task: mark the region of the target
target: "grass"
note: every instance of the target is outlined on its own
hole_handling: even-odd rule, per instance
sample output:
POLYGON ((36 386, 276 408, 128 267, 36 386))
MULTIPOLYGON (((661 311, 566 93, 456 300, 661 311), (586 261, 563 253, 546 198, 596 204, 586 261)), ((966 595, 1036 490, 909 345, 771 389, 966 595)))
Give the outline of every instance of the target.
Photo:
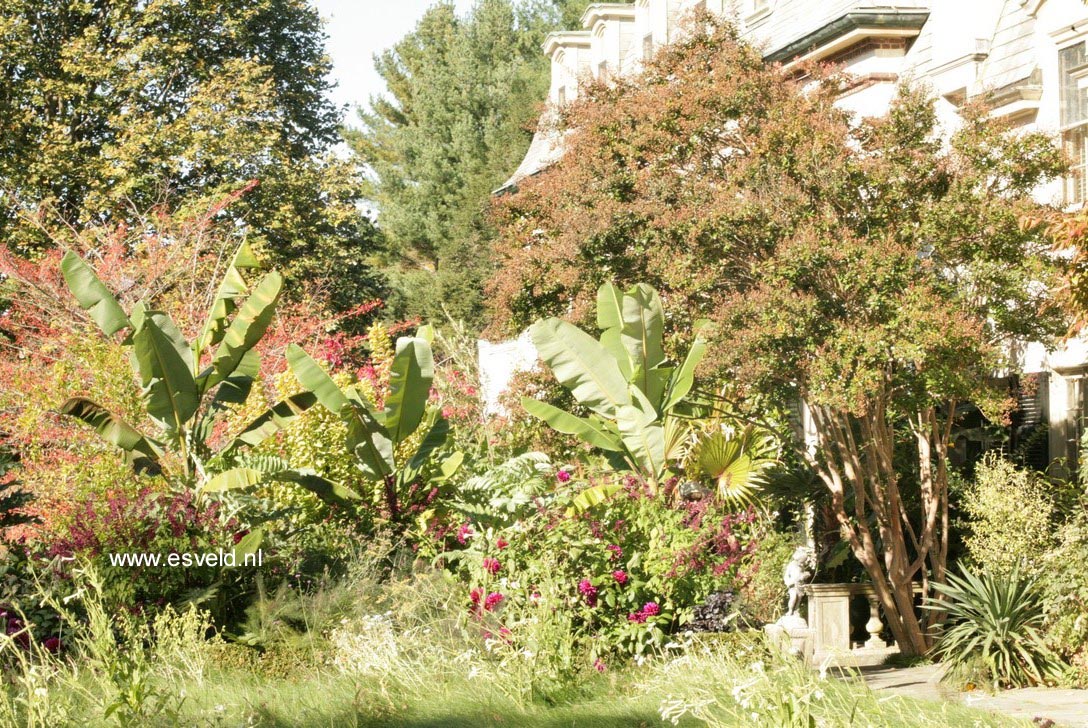
MULTIPOLYGON (((562 609, 536 609, 534 618, 518 620, 516 640, 483 639, 479 626, 466 618, 462 594, 436 571, 380 580, 367 566, 354 577, 311 595, 280 595, 260 605, 261 620, 251 627, 263 641, 263 652, 207 637, 208 618, 195 610, 179 614, 168 611, 150 623, 140 623, 103 607, 94 573, 88 572, 82 595, 82 618, 70 613, 66 654, 53 656, 37 644, 22 650, 11 637, 0 636, 0 726, 54 727, 65 726, 215 726, 308 727, 401 726, 409 728, 477 726, 690 726, 774 728, 821 726, 971 726, 996 728, 1031 724, 961 706, 876 694, 859 682, 814 671, 770 648, 758 633, 719 639, 683 639, 663 654, 625 664, 616 660, 601 674, 575 648, 562 609), (275 614, 304 614, 305 631, 292 633, 275 614)), ((54 600, 53 606, 64 615, 67 606, 54 600)))

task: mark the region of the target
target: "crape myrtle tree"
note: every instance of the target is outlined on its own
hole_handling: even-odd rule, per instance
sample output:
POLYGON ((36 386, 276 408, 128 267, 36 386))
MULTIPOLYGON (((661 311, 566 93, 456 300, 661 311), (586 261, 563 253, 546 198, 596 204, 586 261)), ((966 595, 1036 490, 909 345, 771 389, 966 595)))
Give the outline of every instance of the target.
POLYGON ((993 386, 995 372, 1009 366, 1010 343, 1049 339, 1066 325, 1047 297, 1057 263, 1047 257, 1042 225, 1019 222, 1039 209, 1028 195, 1033 186, 1062 170, 1062 159, 1049 138, 1036 134, 1007 134, 979 108, 965 107, 958 131, 944 138, 925 92, 904 87, 886 117, 857 121, 833 104, 850 79, 814 68, 801 75, 766 65, 729 25, 703 15, 685 38, 659 52, 639 76, 591 87, 564 114, 570 132, 562 161, 498 203, 497 273, 488 284, 498 331, 512 332, 545 312, 586 320, 601 281, 650 282, 674 310, 716 322, 702 373, 728 381, 741 406, 755 401, 805 405, 817 430, 814 449, 797 436, 795 446, 826 488, 839 532, 871 578, 891 631, 905 654, 923 654, 932 642, 928 611, 915 609, 914 584, 932 598, 931 584, 945 579, 949 539, 948 449, 958 404, 975 403, 993 419, 1006 415, 1006 394, 993 386))
POLYGON ((374 281, 366 260, 375 246, 376 230, 355 208, 362 191, 359 170, 331 154, 339 135, 339 112, 327 99, 329 69, 320 17, 307 0, 114 0, 5 0, 0 22, 0 208, 0 239, 11 249, 30 253, 71 232, 102 224, 136 225, 147 212, 164 204, 188 212, 206 209, 208 203, 255 180, 258 185, 225 213, 247 222, 251 243, 265 247, 272 263, 296 279, 324 278, 335 270, 334 292, 344 306, 373 297, 374 281))

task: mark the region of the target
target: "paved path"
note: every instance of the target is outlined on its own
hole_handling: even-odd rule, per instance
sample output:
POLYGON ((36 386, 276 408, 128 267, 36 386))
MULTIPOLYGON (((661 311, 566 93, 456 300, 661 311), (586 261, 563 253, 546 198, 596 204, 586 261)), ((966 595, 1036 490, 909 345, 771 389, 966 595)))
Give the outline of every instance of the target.
POLYGON ((920 699, 957 701, 967 705, 1030 720, 1043 719, 1051 721, 1056 725, 1072 728, 1088 728, 1088 690, 1071 690, 1048 688, 1028 688, 1003 691, 994 696, 983 692, 960 693, 949 689, 939 682, 944 671, 937 664, 907 668, 876 667, 862 669, 866 683, 873 689, 920 699))

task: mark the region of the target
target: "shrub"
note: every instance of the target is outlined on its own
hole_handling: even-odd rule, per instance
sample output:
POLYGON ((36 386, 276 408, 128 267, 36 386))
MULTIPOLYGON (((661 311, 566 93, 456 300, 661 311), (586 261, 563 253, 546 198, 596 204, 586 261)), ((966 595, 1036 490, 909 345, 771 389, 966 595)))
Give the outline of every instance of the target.
POLYGON ((1057 546, 1044 556, 1040 582, 1044 595, 1043 603, 1048 643, 1072 666, 1071 680, 1081 686, 1088 686, 1088 513, 1082 507, 1079 515, 1060 529, 1057 536, 1057 546))
POLYGON ((964 540, 970 559, 984 570, 1000 575, 1008 575, 1017 570, 1028 577, 1038 574, 1043 566, 1043 556, 1055 543, 1053 519, 1055 508, 1053 497, 1043 475, 1017 466, 997 454, 987 454, 978 465, 974 482, 967 486, 960 504, 967 517, 965 524, 967 531, 964 540))
POLYGON ((947 584, 936 584, 935 589, 945 598, 929 608, 946 612, 950 621, 938 643, 938 654, 955 669, 969 669, 978 664, 984 672, 985 678, 995 689, 1043 683, 1058 676, 1061 670, 1059 660, 1046 644, 1040 631, 1044 623, 1042 593, 1034 581, 1021 577, 1015 568, 1009 575, 977 574, 964 568, 961 576, 949 575, 947 584))

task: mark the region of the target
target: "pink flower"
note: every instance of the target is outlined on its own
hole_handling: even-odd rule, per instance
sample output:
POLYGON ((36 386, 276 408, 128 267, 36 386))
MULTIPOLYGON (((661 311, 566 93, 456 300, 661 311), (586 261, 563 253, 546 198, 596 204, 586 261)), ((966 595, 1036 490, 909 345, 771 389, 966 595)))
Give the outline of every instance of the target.
POLYGON ((646 615, 641 611, 637 611, 639 612, 629 613, 628 618, 629 622, 636 623, 644 623, 646 620, 646 615))
POLYGON ((497 593, 491 593, 487 595, 484 601, 484 611, 491 611, 501 603, 505 598, 503 594, 495 592, 497 593))
POLYGON ((626 584, 628 580, 628 577, 625 571, 621 570, 617 570, 612 572, 613 579, 619 584, 622 585, 626 584))
POLYGON ((578 588, 579 592, 585 597, 586 604, 591 607, 595 607, 597 604, 597 596, 598 590, 591 582, 589 579, 584 579, 579 583, 578 588))
POLYGON ((607 550, 611 552, 610 560, 618 560, 622 558, 623 554, 623 550, 620 546, 615 544, 611 544, 606 547, 607 550))
POLYGON ((504 549, 510 544, 506 540, 500 537, 496 543, 496 547, 500 550, 504 549))
POLYGON ((482 597, 484 593, 481 588, 473 588, 470 593, 470 600, 474 608, 479 606, 482 597))
POLYGON ((474 531, 469 524, 465 523, 460 526, 456 537, 458 542, 463 545, 474 535, 474 531))
POLYGON ((501 563, 496 559, 489 557, 483 559, 482 565, 485 571, 493 575, 497 574, 501 569, 501 563))
POLYGON ((564 470, 559 470, 556 475, 558 482, 565 483, 571 480, 571 475, 568 471, 564 470))
POLYGON ((646 616, 655 616, 660 613, 660 609, 659 605, 655 602, 648 602, 643 606, 642 611, 646 616))
POLYGON ((605 663, 599 658, 597 658, 594 663, 593 666, 598 672, 602 673, 606 671, 607 667, 605 663))

